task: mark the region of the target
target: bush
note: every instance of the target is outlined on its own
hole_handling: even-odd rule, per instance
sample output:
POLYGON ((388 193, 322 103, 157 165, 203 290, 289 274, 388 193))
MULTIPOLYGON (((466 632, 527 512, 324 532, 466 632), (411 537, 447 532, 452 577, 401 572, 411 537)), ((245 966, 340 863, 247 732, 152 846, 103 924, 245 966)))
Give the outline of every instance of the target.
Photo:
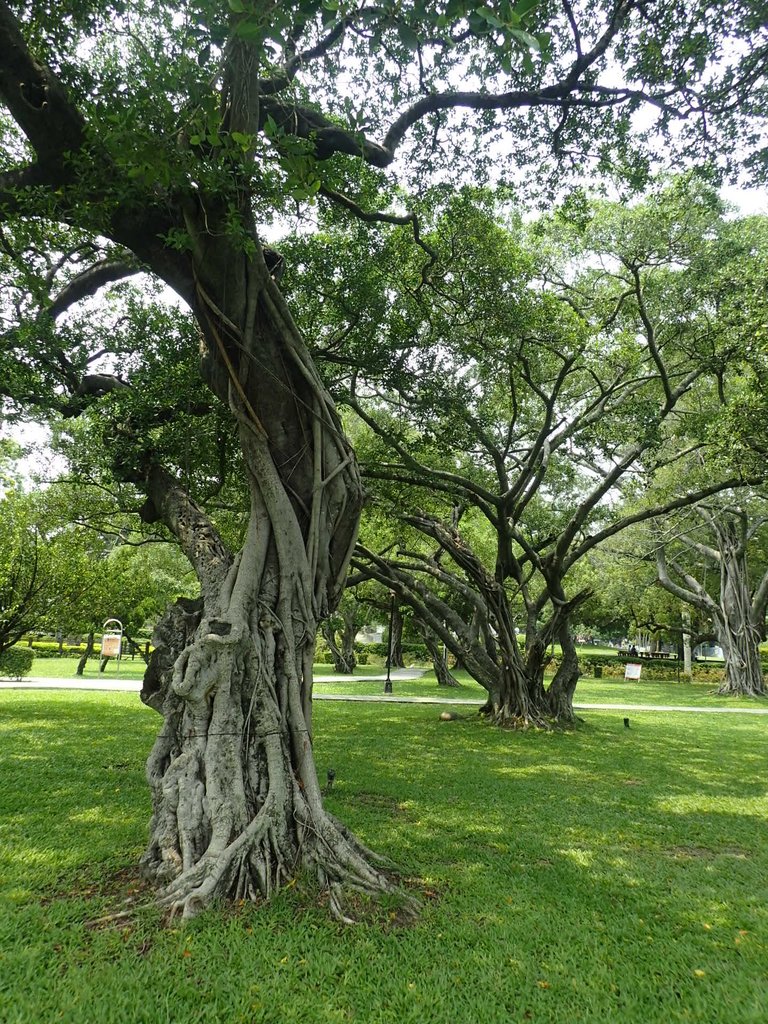
MULTIPOLYGON (((411 659, 417 661, 429 661, 430 657, 426 645, 418 642, 406 642, 402 643, 401 647, 404 656, 410 656, 411 659)), ((385 643, 374 643, 370 644, 356 645, 356 650, 380 658, 386 659, 388 655, 388 645, 385 643)))
MULTIPOLYGON (((664 680, 677 675, 678 669, 683 680, 682 664, 673 659, 629 657, 624 651, 621 655, 605 654, 591 654, 579 658, 580 668, 584 675, 594 675, 597 668, 602 668, 602 678, 624 678, 626 663, 631 662, 642 666, 641 680, 664 680)), ((725 674, 722 664, 694 662, 692 666, 692 681, 719 683, 725 674)), ((556 671, 558 662, 554 660, 548 666, 548 672, 556 671)))
POLYGON ((35 656, 33 651, 28 648, 15 646, 0 652, 0 676, 6 676, 19 680, 29 673, 35 656))
POLYGON ((63 644, 61 655, 59 652, 59 644, 56 642, 38 641, 34 641, 29 649, 33 650, 37 658, 78 658, 85 652, 85 645, 73 645, 63 644))

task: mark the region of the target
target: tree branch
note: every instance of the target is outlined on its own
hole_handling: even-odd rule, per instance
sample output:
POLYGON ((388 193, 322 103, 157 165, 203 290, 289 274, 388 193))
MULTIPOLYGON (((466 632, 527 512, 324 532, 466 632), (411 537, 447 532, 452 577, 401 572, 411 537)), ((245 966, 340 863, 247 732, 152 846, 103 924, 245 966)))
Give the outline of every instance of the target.
POLYGON ((59 293, 52 301, 46 312, 53 319, 57 318, 79 301, 87 297, 93 296, 100 288, 107 284, 140 273, 140 268, 126 261, 103 260, 97 263, 73 278, 59 293))
POLYGON ((0 94, 13 118, 29 140, 50 182, 63 183, 71 177, 66 154, 77 153, 85 144, 85 122, 80 113, 70 101, 64 89, 51 70, 33 58, 20 29, 19 23, 7 3, 0 1, 0 94))

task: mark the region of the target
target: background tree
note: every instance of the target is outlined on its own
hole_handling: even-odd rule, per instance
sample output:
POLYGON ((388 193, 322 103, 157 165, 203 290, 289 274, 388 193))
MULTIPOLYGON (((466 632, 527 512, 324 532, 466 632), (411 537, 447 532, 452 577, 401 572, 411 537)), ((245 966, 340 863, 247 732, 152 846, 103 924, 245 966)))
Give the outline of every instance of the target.
POLYGON ((0 652, 18 642, 27 632, 38 627, 44 613, 45 593, 48 577, 47 557, 35 523, 34 509, 28 497, 18 492, 11 492, 0 499, 0 652))
MULTIPOLYGON (((376 271, 360 263, 359 294, 353 295, 354 272, 348 271, 337 289, 327 286, 310 314, 330 340, 322 356, 338 365, 337 392, 379 440, 379 446, 360 447, 365 477, 401 485, 392 504, 410 528, 421 532, 433 548, 400 545, 401 557, 360 551, 374 577, 400 594, 489 691, 488 713, 501 722, 555 717, 570 720, 578 667, 569 621, 589 591, 574 587, 576 565, 600 543, 638 520, 659 516, 739 479, 739 473, 697 489, 672 489, 660 502, 624 513, 621 503, 663 466, 672 466, 707 439, 689 440, 680 417, 691 414, 693 393, 713 394, 715 416, 727 364, 743 355, 743 336, 728 311, 712 310, 706 270, 717 247, 729 254, 730 236, 721 239, 722 210, 713 190, 691 176, 661 187, 630 211, 613 203, 564 209, 558 217, 525 230, 514 218, 502 226, 488 197, 467 192, 438 207, 435 230, 423 236, 433 255, 425 281, 423 260, 406 261, 396 231, 377 244, 376 271), (480 628, 447 604, 425 580, 453 589, 477 612, 480 628), (545 691, 543 675, 555 639, 563 653, 553 684, 545 691), (477 520, 486 523, 488 556, 477 550, 477 520), (427 492, 443 495, 443 512, 424 509, 427 492), (357 310, 375 308, 376 330, 357 310), (382 326, 392 335, 389 344, 381 345, 382 326), (525 636, 524 653, 517 639, 518 623, 525 636)), ((360 243, 354 234, 338 244, 337 259, 346 261, 360 243)), ((314 251, 325 273, 333 254, 325 238, 314 251)))
POLYGON ((768 568, 765 549, 767 517, 764 499, 750 500, 749 495, 739 494, 695 506, 684 522, 676 519, 665 525, 664 535, 673 539, 674 544, 662 539, 656 549, 656 567, 660 584, 677 598, 699 610, 711 623, 714 636, 722 649, 725 662, 725 677, 719 692, 754 695, 767 693, 758 646, 766 637, 766 610, 768 606, 768 568))
POLYGON ((335 671, 344 674, 352 674, 357 663, 355 647, 355 639, 366 618, 355 593, 350 590, 346 590, 335 612, 322 623, 321 631, 333 659, 335 671))

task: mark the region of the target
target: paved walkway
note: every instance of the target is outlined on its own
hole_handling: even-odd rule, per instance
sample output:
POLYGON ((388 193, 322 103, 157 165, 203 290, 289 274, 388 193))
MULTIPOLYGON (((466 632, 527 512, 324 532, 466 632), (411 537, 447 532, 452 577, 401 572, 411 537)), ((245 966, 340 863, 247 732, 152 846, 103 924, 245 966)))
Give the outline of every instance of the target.
MULTIPOLYGON (((0 689, 74 689, 79 690, 140 692, 141 680, 117 677, 98 679, 35 678, 18 681, 0 679, 0 689)), ((694 706, 592 703, 587 704, 575 703, 574 709, 580 711, 598 710, 644 712, 730 713, 758 715, 768 715, 768 707, 763 708, 724 706, 694 706)), ((451 705, 474 707, 481 707, 484 700, 435 696, 399 696, 395 693, 378 695, 315 693, 312 699, 321 701, 325 700, 376 703, 451 705)), ((423 675, 422 670, 399 669, 391 671, 391 681, 416 679, 423 675)), ((348 682, 351 677, 343 675, 324 675, 315 677, 315 683, 348 682)), ((354 677, 358 682, 373 681, 385 682, 386 674, 354 677)))
MULTIPOLYGON (((103 691, 116 691, 137 692, 141 690, 142 680, 131 677, 121 677, 117 675, 95 679, 75 677, 70 678, 48 677, 36 677, 19 680, 0 679, 0 689, 69 689, 103 691)), ((418 679, 424 674, 424 670, 414 669, 393 669, 390 676, 392 681, 418 679)), ((314 683, 349 682, 351 676, 342 674, 334 675, 315 675, 314 683)), ((387 677, 383 672, 381 675, 359 676, 354 677, 356 682, 375 681, 384 682, 387 677)), ((325 695, 320 699, 346 699, 345 695, 325 695)), ((349 697, 354 700, 360 699, 360 695, 349 697)))

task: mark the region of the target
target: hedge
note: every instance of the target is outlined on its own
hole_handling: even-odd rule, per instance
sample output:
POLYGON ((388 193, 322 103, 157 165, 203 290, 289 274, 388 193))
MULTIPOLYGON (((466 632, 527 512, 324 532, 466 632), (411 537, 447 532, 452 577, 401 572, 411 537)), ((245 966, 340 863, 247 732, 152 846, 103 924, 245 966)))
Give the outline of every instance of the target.
MULTIPOLYGON (((86 651, 87 645, 83 643, 76 644, 64 643, 61 648, 57 641, 34 640, 30 643, 25 641, 23 649, 28 649, 34 651, 36 657, 44 659, 51 658, 66 658, 79 659, 86 651)), ((101 648, 99 643, 94 643, 92 651, 92 657, 99 657, 101 648)), ((129 644, 124 639, 122 657, 130 656, 129 644)), ((137 640, 142 650, 145 645, 137 640)))
MULTIPOLYGON (((597 668, 601 670, 603 677, 624 678, 626 663, 640 664, 642 668, 641 680, 667 680, 671 677, 676 677, 679 671, 681 679, 688 678, 701 682, 721 682, 724 675, 724 667, 722 663, 714 663, 692 662, 692 677, 684 677, 682 669, 682 663, 674 659, 620 657, 613 655, 590 655, 579 659, 580 667, 584 675, 594 675, 597 668)), ((552 672, 552 662, 548 669, 552 672)))
MULTIPOLYGON (((430 657, 426 645, 418 642, 406 642, 401 643, 401 648, 403 655, 411 655, 415 660, 422 661, 429 661, 430 657)), ((364 652, 386 659, 389 653, 388 644, 384 643, 370 643, 372 644, 357 645, 357 648, 364 652)))
POLYGON ((0 676, 6 676, 19 680, 29 673, 35 656, 34 652, 28 648, 15 646, 7 649, 0 653, 0 676))

